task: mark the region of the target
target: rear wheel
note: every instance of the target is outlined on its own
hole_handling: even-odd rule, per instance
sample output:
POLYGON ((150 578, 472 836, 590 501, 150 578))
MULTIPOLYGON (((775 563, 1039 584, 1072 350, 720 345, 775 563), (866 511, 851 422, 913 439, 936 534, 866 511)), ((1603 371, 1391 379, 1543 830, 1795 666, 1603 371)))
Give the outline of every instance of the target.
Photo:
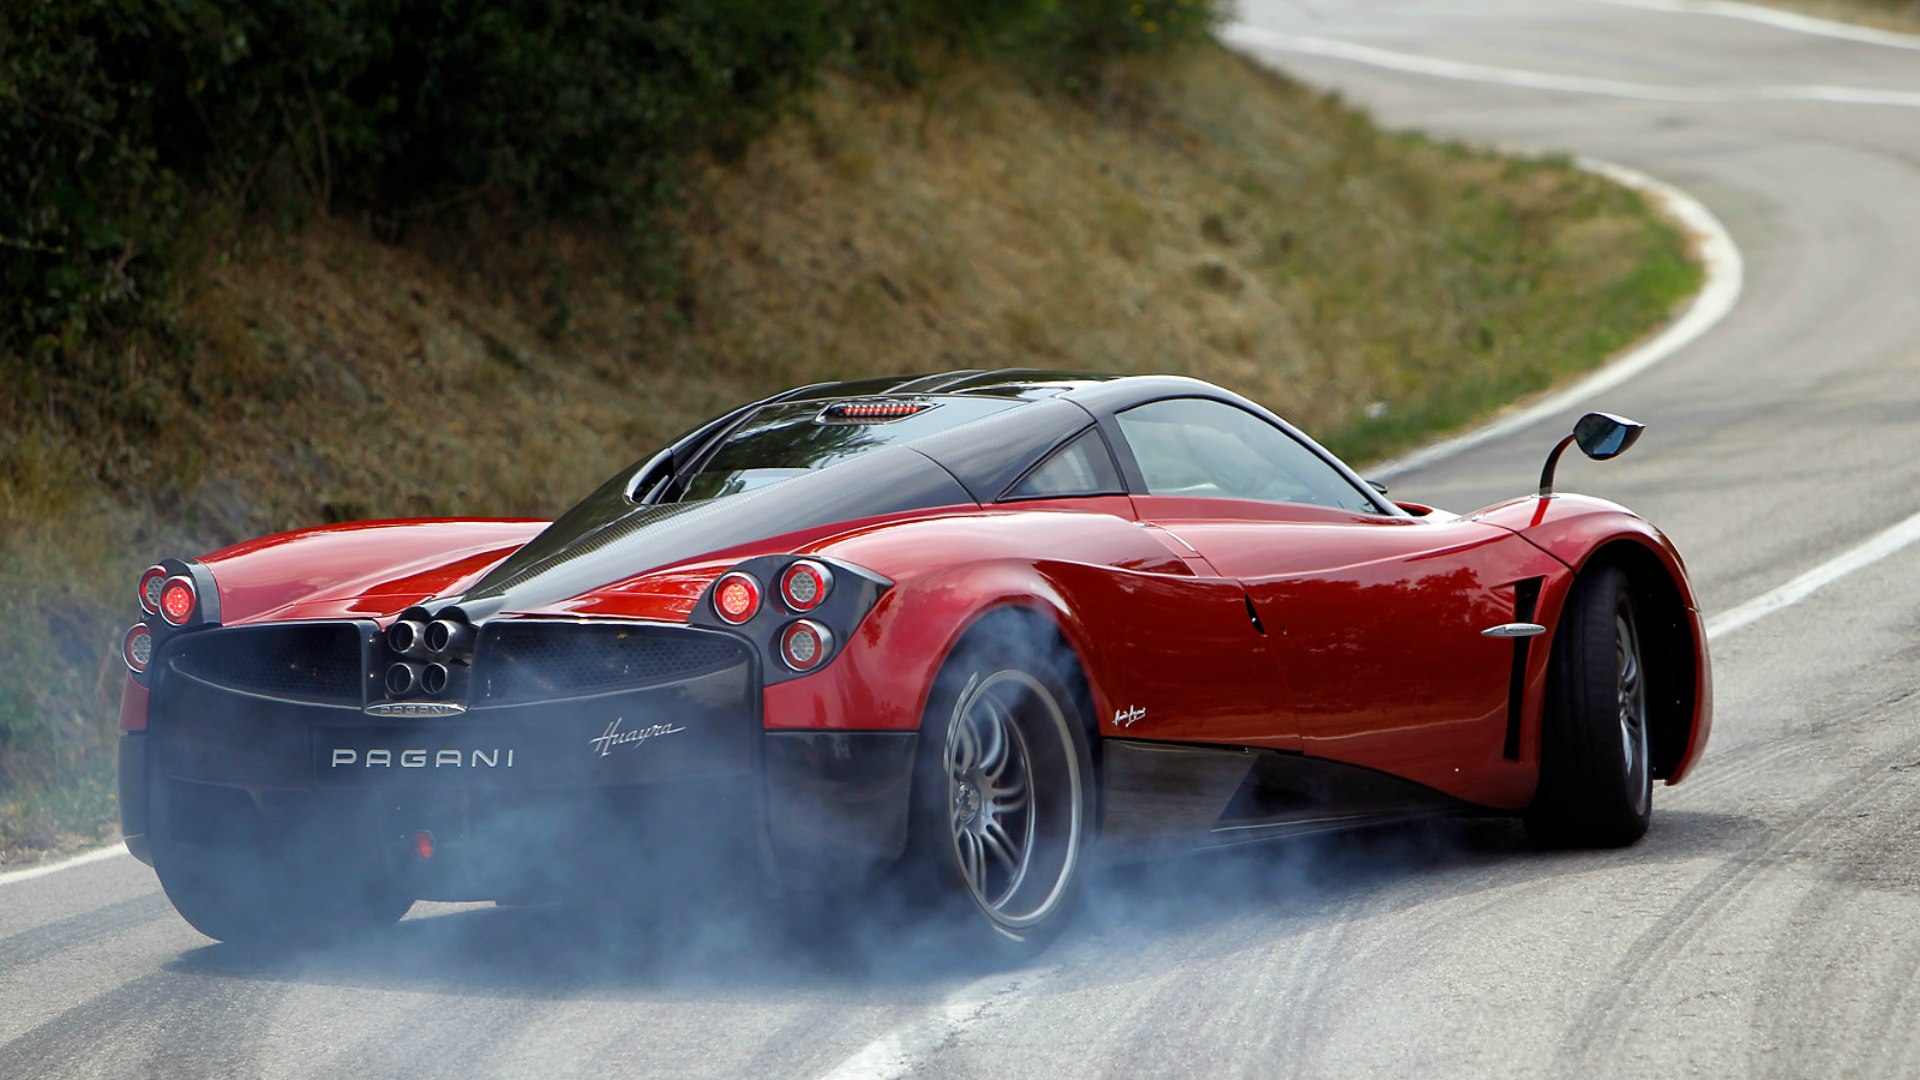
POLYGON ((1538 792, 1526 818, 1529 831, 1541 843, 1556 846, 1614 847, 1633 843, 1646 833, 1651 818, 1651 784, 1646 675, 1630 585, 1625 572, 1611 566, 1581 577, 1575 584, 1554 640, 1541 742, 1541 772, 1538 792))
POLYGON ((1053 645, 1027 648, 977 635, 944 666, 923 723, 914 788, 914 852, 939 900, 960 923, 1015 951, 1036 950, 1058 932, 1078 895, 1093 831, 1094 777, 1086 720, 1070 680, 1070 658, 1053 645))

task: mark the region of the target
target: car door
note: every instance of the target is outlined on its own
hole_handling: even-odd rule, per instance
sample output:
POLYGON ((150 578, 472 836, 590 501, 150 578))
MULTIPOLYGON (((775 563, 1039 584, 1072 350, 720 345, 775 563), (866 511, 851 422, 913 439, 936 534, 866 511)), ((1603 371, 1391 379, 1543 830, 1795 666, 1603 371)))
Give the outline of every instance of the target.
MULTIPOLYGON (((1126 535, 1119 542, 1096 548, 1083 538, 1062 546, 1036 536, 1035 550, 1075 546, 1084 562, 1048 560, 1043 569, 1076 599, 1077 614, 1089 624, 1107 656, 1102 687, 1112 699, 1113 713, 1100 718, 1100 730, 1107 736, 1156 741, 1217 742, 1297 751, 1298 739, 1267 724, 1263 714, 1274 691, 1268 645, 1249 614, 1244 588, 1162 529, 1122 527, 1126 535)), ((1066 511, 1111 515, 1123 523, 1133 517, 1132 503, 1099 428, 1090 427, 1049 456, 998 499, 997 508, 1050 515, 1066 511)))
POLYGON ((1113 418, 1141 490, 1133 499, 1137 517, 1187 542, 1222 574, 1242 582, 1272 646, 1275 682, 1287 691, 1274 710, 1273 724, 1298 732, 1305 753, 1386 770, 1471 799, 1499 799, 1526 780, 1517 767, 1516 650, 1514 639, 1483 636, 1484 629, 1524 620, 1542 578, 1563 567, 1507 530, 1469 520, 1413 518, 1390 510, 1315 449, 1266 419, 1225 401, 1175 397, 1122 411, 1113 418))

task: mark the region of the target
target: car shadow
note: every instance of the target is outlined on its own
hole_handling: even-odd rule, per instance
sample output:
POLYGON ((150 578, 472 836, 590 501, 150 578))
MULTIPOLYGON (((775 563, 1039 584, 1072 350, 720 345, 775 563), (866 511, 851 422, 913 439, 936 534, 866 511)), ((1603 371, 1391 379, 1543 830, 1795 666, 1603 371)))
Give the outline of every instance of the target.
POLYGON ((1062 939, 1027 961, 982 947, 979 937, 948 932, 891 888, 803 901, 766 897, 757 890, 680 892, 664 887, 608 903, 548 907, 424 905, 393 929, 348 944, 298 950, 214 944, 184 953, 164 966, 172 972, 250 980, 507 997, 779 1000, 804 995, 815 1002, 938 999, 959 982, 1031 965, 1071 967, 1081 983, 1099 983, 1104 958, 1115 956, 1182 963, 1263 947, 1361 916, 1369 918, 1474 894, 1628 866, 1680 862, 1748 847, 1767 830, 1756 818, 1681 811, 1660 813, 1652 833, 1633 847, 1608 851, 1539 851, 1516 822, 1503 819, 1451 819, 1095 868, 1082 905, 1062 939))

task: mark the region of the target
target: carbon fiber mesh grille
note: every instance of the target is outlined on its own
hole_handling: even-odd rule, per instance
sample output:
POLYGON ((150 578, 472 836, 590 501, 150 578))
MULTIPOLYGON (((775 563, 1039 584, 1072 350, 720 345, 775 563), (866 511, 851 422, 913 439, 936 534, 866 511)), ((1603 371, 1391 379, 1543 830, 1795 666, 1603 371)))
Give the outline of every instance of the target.
POLYGON ((358 628, 348 623, 224 628, 190 635, 178 643, 169 662, 172 669, 212 684, 271 697, 356 705, 362 702, 362 664, 358 628))
POLYGON ((719 670, 746 661, 746 647, 718 634, 625 625, 583 625, 543 622, 504 622, 484 628, 475 662, 479 697, 490 702, 518 702, 582 696, 673 681, 719 670))

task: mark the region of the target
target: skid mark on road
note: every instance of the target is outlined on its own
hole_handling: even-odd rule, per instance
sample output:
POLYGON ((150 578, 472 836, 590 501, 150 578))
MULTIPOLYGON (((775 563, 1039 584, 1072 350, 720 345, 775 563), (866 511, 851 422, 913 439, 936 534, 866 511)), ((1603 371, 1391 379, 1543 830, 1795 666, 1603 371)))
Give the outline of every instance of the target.
POLYGON ((1722 913, 1742 898, 1769 871, 1780 868, 1780 855, 1819 836, 1830 819, 1871 798, 1897 774, 1892 768, 1920 755, 1920 738, 1877 756, 1822 790, 1770 829, 1762 840, 1729 855, 1645 930, 1627 949, 1583 1007, 1572 1014, 1578 1018, 1565 1035, 1549 1072, 1554 1075, 1609 1075, 1608 1066, 1634 1034, 1632 1019, 1641 1014, 1660 972, 1672 969, 1691 944, 1722 913))
POLYGON ((182 976, 172 971, 160 971, 129 981, 68 1010, 0 1046, 0 1075, 15 1080, 30 1078, 125 1076, 258 1076, 261 1072, 254 1065, 260 1045, 275 1034, 267 1018, 286 990, 282 986, 248 980, 182 976))
POLYGON ((1915 1076, 1910 1035, 1915 972, 1920 972, 1920 942, 1889 940, 1884 916, 1877 918, 1857 888, 1826 880, 1809 889, 1798 901, 1768 956, 1763 974, 1757 980, 1755 1029, 1774 1033, 1775 1044, 1747 1064, 1747 1075, 1803 1077, 1834 1073, 1833 1063, 1871 1047, 1856 1075, 1899 1077, 1915 1076), (1846 985, 1867 970, 1881 973, 1879 979, 1859 979, 1854 988, 1878 987, 1871 992, 1849 993, 1846 985), (1805 1007, 1808 998, 1834 1003, 1830 1009, 1812 1013, 1805 1007))
POLYGON ((156 891, 75 915, 0 939, 0 973, 10 973, 50 956, 120 931, 172 915, 172 909, 163 895, 156 891))
POLYGON ((920 1059, 958 1041, 968 1030, 1006 1010, 1007 1004, 1058 972, 1058 965, 1006 975, 997 975, 974 982, 951 995, 938 1013, 878 1037, 825 1074, 825 1080, 889 1080, 911 1072, 920 1059))

